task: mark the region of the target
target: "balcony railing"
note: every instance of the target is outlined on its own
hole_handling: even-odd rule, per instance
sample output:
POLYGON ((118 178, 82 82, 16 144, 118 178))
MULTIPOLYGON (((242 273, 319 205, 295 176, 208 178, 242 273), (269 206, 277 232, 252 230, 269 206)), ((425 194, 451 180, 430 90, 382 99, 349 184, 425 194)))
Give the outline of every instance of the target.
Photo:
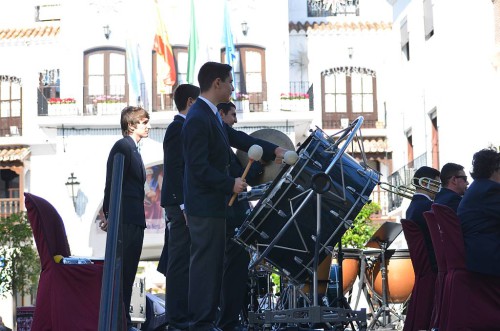
MULTIPOLYGON (((88 116, 111 115, 119 114, 123 108, 127 106, 128 95, 123 93, 124 87, 105 87, 104 90, 109 92, 105 94, 92 95, 88 92, 82 103, 75 102, 75 99, 71 99, 57 92, 57 99, 46 91, 52 91, 60 87, 44 86, 38 89, 38 116, 88 116)), ((306 81, 291 82, 289 86, 289 91, 285 93, 290 98, 282 98, 282 105, 281 109, 293 111, 312 111, 314 102, 313 86, 306 81)), ((268 110, 267 105, 268 96, 266 82, 262 82, 262 92, 248 92, 242 91, 241 93, 248 95, 248 99, 243 103, 243 111, 257 112, 268 110)), ((164 93, 153 96, 153 102, 149 105, 153 112, 162 111, 170 111, 174 109, 173 104, 173 93, 164 93)), ((88 91, 88 87, 84 86, 84 91, 88 91)))
MULTIPOLYGON (((425 153, 411 161, 409 163, 392 174, 388 176, 388 183, 393 186, 396 187, 403 185, 406 186, 411 186, 411 180, 416 170, 422 166, 427 165, 427 154, 425 153)), ((389 192, 388 197, 388 207, 389 211, 393 211, 401 206, 403 199, 403 197, 392 192, 389 192)))
POLYGON ((11 215, 11 214, 18 213, 21 211, 20 206, 20 199, 18 198, 1 198, 0 201, 0 217, 7 217, 11 215))
POLYGON ((289 87, 289 92, 281 94, 281 110, 290 111, 310 111, 314 110, 314 100, 313 85, 309 85, 309 82, 305 81, 298 81, 294 82, 290 82, 289 87))

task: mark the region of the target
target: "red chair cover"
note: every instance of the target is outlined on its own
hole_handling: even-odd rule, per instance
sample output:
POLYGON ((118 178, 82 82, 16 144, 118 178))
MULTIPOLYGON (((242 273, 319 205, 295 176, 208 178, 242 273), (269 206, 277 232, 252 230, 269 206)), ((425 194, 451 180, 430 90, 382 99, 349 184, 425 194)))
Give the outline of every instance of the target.
POLYGON ((422 232, 416 223, 410 220, 401 219, 403 232, 407 242, 411 260, 413 265, 415 276, 415 281, 408 307, 403 331, 412 331, 429 329, 430 321, 433 308, 434 292, 436 280, 436 273, 432 271, 429 257, 422 232))
POLYGON ((100 297, 103 268, 103 264, 82 264, 68 265, 56 263, 53 258, 54 255, 70 256, 70 251, 62 219, 53 206, 44 199, 29 193, 25 193, 25 203, 27 210, 28 219, 30 223, 40 258, 42 268, 39 281, 33 322, 31 331, 58 331, 79 330, 94 331, 98 329, 100 297))
POLYGON ((431 317, 430 328, 439 328, 440 309, 444 287, 445 278, 447 270, 445 254, 444 253, 443 241, 439 224, 437 222, 434 212, 428 211, 423 213, 430 232, 431 238, 435 253, 438 269, 435 287, 434 298, 434 305, 431 317))
POLYGON ((442 232, 447 269, 441 307, 439 327, 439 331, 472 330, 500 330, 500 277, 480 274, 466 270, 465 249, 460 221, 455 212, 445 205, 433 204, 432 208, 442 232))

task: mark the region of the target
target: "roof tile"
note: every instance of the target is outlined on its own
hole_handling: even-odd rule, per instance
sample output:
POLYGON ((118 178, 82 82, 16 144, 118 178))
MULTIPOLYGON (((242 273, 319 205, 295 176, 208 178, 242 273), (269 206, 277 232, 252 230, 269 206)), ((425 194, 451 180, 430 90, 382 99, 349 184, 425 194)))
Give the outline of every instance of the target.
POLYGON ((6 28, 4 29, 0 29, 0 41, 13 41, 23 39, 27 39, 50 38, 54 38, 58 36, 60 31, 60 26, 43 25, 43 26, 34 27, 28 28, 18 28, 12 29, 6 28))
POLYGON ((23 146, 3 146, 3 148, 0 148, 0 162, 19 161, 23 161, 29 156, 30 152, 31 152, 29 147, 23 146))
POLYGON ((311 22, 307 21, 305 22, 289 22, 289 32, 294 31, 298 32, 302 30, 306 31, 311 30, 325 30, 323 31, 332 30, 350 30, 354 31, 373 30, 377 31, 380 30, 388 30, 392 29, 392 22, 371 22, 367 21, 363 22, 362 21, 356 22, 338 22, 340 21, 332 22, 311 22))

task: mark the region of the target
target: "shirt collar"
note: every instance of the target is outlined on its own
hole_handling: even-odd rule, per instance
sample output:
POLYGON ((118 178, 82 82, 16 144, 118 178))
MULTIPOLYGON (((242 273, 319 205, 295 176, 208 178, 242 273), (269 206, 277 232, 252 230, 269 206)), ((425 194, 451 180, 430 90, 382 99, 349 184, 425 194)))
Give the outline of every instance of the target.
POLYGON ((201 96, 197 97, 207 103, 213 112, 215 116, 216 115, 217 117, 217 111, 218 113, 217 107, 207 99, 201 96))
POLYGON ((431 201, 433 201, 427 194, 423 193, 414 193, 413 197, 414 196, 420 195, 425 197, 431 201))

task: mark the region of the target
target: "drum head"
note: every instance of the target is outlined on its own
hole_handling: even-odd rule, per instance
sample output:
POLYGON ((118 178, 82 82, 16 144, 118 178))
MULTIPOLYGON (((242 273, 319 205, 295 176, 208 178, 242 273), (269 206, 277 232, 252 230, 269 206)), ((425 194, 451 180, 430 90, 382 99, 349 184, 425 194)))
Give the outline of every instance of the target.
MULTIPOLYGON (((288 136, 284 133, 275 129, 267 128, 255 131, 250 134, 252 137, 267 141, 279 146, 288 150, 296 150, 292 142, 288 136)), ((264 165, 264 171, 262 175, 257 179, 258 184, 261 184, 273 181, 278 175, 282 167, 282 164, 278 164, 274 162, 270 162, 264 165)), ((241 164, 245 167, 248 162, 248 153, 238 150, 237 150, 236 154, 241 164)))

